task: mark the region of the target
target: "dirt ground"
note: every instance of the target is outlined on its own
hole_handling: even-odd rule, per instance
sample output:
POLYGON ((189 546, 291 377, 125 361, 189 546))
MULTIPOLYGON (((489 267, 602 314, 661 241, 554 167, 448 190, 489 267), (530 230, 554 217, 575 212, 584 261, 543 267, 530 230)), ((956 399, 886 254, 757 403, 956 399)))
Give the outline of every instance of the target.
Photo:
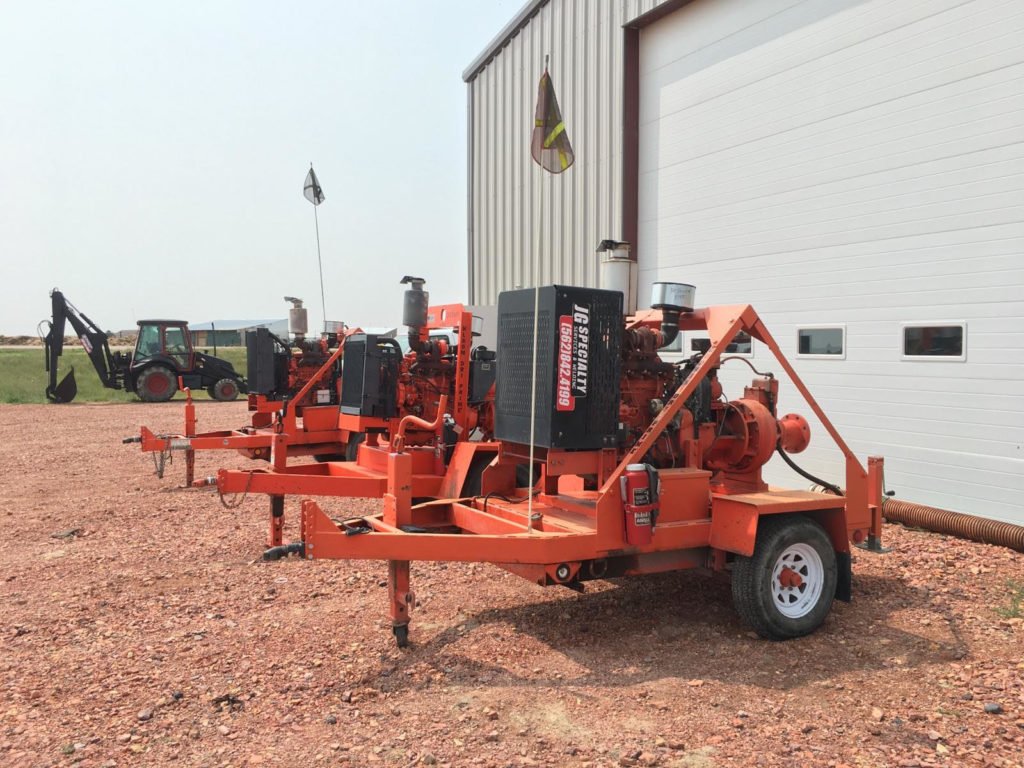
MULTIPOLYGON (((824 627, 811 637, 783 643, 763 642, 744 629, 733 612, 728 585, 686 573, 589 584, 585 594, 532 585, 489 565, 413 564, 413 586, 419 600, 408 650, 396 649, 386 619, 385 566, 379 562, 259 562, 266 528, 266 499, 250 496, 238 509, 224 509, 214 490, 181 488, 185 468, 180 459, 158 480, 149 456, 119 442, 144 423, 162 432, 180 425, 181 404, 129 405, 0 406, 0 737, 0 764, 16 766, 294 765, 613 766, 1020 766, 1024 760, 1024 634, 1021 619, 1003 618, 996 610, 1009 605, 1009 581, 1024 584, 1024 556, 1007 550, 886 526, 887 555, 856 555, 853 603, 836 605, 824 627)), ((246 423, 245 404, 198 403, 201 429, 228 428, 246 423)), ((234 454, 199 455, 198 475, 250 463, 234 454)), ((297 500, 288 500, 289 535, 295 532, 297 500)))

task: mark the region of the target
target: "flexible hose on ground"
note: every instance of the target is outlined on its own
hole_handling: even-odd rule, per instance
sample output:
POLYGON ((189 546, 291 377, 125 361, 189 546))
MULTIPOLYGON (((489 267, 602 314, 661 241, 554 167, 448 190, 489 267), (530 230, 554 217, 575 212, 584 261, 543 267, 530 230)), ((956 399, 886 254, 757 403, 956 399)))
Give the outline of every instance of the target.
POLYGON ((900 523, 909 527, 915 527, 938 533, 951 535, 974 541, 998 545, 1024 552, 1024 526, 979 517, 931 507, 891 498, 885 498, 882 505, 882 516, 889 522, 900 523))

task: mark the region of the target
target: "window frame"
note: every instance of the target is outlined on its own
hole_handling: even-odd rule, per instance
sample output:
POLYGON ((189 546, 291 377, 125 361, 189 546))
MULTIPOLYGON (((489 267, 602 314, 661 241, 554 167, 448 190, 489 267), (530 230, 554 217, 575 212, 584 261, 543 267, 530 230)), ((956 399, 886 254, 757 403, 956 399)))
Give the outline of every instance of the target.
POLYGON ((967 342, 968 334, 967 321, 909 321, 900 323, 900 331, 898 341, 901 361, 956 362, 966 362, 967 356, 967 342), (905 354, 906 344, 905 332, 909 328, 941 328, 944 327, 960 327, 962 332, 962 347, 960 355, 909 355, 905 354))
POLYGON ((795 353, 795 357, 801 359, 840 360, 845 360, 847 356, 847 327, 845 323, 825 323, 821 324, 797 325, 795 332, 796 349, 795 353), (799 351, 800 347, 800 333, 803 331, 812 331, 814 330, 840 330, 842 334, 842 351, 837 354, 815 353, 802 353, 799 351))
MULTIPOLYGON (((687 333, 683 344, 684 352, 676 353, 686 357, 693 355, 697 351, 692 349, 692 341, 698 339, 708 339, 710 338, 706 331, 692 331, 687 333)), ((742 329, 736 333, 745 333, 749 336, 750 342, 750 352, 730 352, 723 350, 720 356, 735 356, 747 359, 753 359, 756 346, 755 342, 756 340, 750 332, 742 329)))

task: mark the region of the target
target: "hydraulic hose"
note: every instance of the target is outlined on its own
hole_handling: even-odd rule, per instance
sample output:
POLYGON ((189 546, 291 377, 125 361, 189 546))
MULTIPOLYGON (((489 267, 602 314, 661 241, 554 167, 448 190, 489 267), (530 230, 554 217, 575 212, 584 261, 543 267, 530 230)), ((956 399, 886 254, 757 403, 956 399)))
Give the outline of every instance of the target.
POLYGON ((844 495, 842 490, 837 486, 819 478, 802 469, 785 453, 780 444, 776 446, 776 451, 789 467, 806 479, 818 485, 827 490, 831 493, 838 496, 844 495))
POLYGON ((951 535, 961 538, 979 542, 993 544, 1024 552, 1024 526, 1008 523, 926 506, 892 498, 884 498, 882 506, 882 514, 886 521, 924 529, 936 533, 951 535))

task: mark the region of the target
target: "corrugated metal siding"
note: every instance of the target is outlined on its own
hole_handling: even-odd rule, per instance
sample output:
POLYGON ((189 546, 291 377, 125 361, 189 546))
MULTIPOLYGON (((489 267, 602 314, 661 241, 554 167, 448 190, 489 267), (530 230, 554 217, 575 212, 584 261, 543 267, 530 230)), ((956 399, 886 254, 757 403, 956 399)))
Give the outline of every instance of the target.
POLYGON ((542 262, 539 283, 598 284, 596 245, 603 238, 621 238, 623 24, 661 4, 656 0, 551 0, 468 82, 470 103, 469 196, 470 302, 478 304, 496 303, 499 291, 532 285, 532 259, 540 236, 542 262), (552 178, 532 162, 529 151, 537 84, 544 67, 544 54, 551 54, 550 69, 576 159, 573 168, 552 178), (543 195, 543 211, 538 211, 538 195, 543 195))
MULTIPOLYGON (((696 283, 699 304, 750 303, 756 308, 825 411, 858 455, 885 455, 887 482, 901 498, 1024 524, 1024 325, 1024 46, 1024 9, 1019 2, 940 0, 897 2, 837 0, 698 0, 641 32, 640 293, 656 278, 696 283), (966 362, 901 360, 901 324, 905 322, 967 321, 966 362), (845 324, 847 353, 843 361, 795 358, 797 327, 831 323, 845 324)), ((814 421, 812 446, 799 462, 825 478, 842 478, 840 455, 814 421)), ((726 395, 737 397, 750 372, 734 363, 722 369, 726 395)), ((784 389, 779 408, 811 415, 791 386, 784 389)), ((804 483, 783 467, 769 471, 768 480, 788 485, 804 483)), ((758 347, 753 363, 773 370, 766 348, 758 347)))

